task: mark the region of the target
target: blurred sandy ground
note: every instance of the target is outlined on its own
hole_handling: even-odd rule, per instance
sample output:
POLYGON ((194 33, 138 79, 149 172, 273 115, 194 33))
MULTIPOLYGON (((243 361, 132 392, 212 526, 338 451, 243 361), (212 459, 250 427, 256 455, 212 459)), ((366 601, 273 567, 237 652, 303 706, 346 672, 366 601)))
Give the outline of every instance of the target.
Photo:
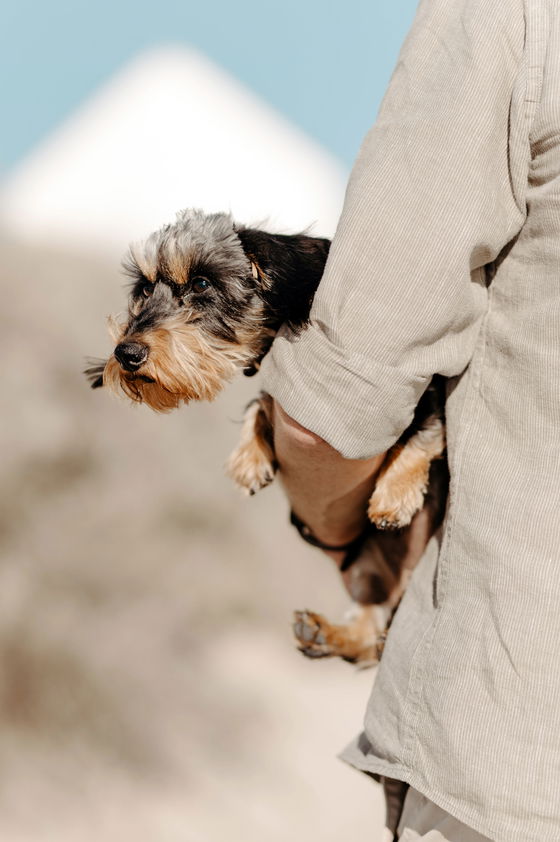
POLYGON ((337 760, 335 755, 359 729, 373 675, 340 662, 308 662, 294 649, 290 631, 291 609, 308 607, 338 616, 348 605, 336 573, 319 553, 302 544, 287 526, 286 505, 276 485, 249 501, 238 494, 222 473, 222 466, 237 437, 242 408, 258 384, 241 378, 214 405, 195 405, 163 417, 89 389, 81 373, 84 355, 101 355, 110 349, 103 318, 125 305, 118 266, 67 254, 50 252, 1 241, 2 481, 0 596, 0 839, 9 842, 180 842, 282 842, 297 835, 311 842, 372 842, 380 837, 382 806, 377 785, 337 760))

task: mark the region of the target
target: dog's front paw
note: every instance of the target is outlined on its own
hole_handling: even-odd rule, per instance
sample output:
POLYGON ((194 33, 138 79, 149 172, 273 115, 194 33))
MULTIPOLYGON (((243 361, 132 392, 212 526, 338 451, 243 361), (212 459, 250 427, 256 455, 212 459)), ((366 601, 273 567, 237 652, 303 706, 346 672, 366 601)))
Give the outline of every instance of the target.
POLYGON ((226 471, 240 489, 251 495, 266 487, 273 481, 276 469, 267 456, 257 444, 250 444, 238 448, 232 454, 226 465, 226 471))
POLYGON ((397 498, 382 486, 375 489, 369 501, 368 510, 368 518, 377 528, 386 530, 391 529, 399 529, 409 525, 413 517, 424 505, 425 487, 412 486, 407 489, 397 498))
POLYGON ((226 471, 240 489, 251 495, 264 488, 272 482, 278 467, 274 451, 273 434, 271 419, 272 405, 272 398, 268 395, 261 393, 260 397, 251 402, 245 412, 240 443, 230 457, 226 465, 226 471))

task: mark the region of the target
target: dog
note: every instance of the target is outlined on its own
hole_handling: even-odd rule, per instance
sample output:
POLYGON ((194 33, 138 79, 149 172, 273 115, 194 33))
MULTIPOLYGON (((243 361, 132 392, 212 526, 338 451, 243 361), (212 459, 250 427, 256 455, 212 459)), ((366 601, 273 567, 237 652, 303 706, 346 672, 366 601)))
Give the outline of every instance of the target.
MULTIPOLYGON (((299 333, 308 326, 312 302, 328 257, 330 240, 305 234, 276 234, 238 224, 227 214, 190 209, 179 212, 175 222, 152 233, 146 240, 132 245, 122 267, 132 281, 127 318, 121 323, 110 319, 110 332, 116 347, 108 360, 94 362, 85 372, 93 388, 103 386, 164 413, 195 400, 212 400, 238 372, 254 376, 281 325, 299 333)), ((421 509, 425 514, 421 528, 427 540, 441 522, 446 491, 445 444, 442 382, 435 377, 420 401, 412 425, 385 456, 368 507, 370 530, 349 551, 342 567, 343 579, 355 605, 350 621, 336 626, 312 611, 296 612, 293 630, 300 650, 309 657, 338 656, 358 664, 377 663, 383 643, 384 629, 400 599, 410 573, 406 563, 411 524, 421 509), (369 540, 368 552, 359 553, 369 540)), ((272 482, 278 468, 274 450, 271 397, 263 392, 246 408, 239 445, 230 458, 226 469, 239 488, 252 495, 272 482)), ((319 545, 294 515, 293 521, 309 542, 319 545)))

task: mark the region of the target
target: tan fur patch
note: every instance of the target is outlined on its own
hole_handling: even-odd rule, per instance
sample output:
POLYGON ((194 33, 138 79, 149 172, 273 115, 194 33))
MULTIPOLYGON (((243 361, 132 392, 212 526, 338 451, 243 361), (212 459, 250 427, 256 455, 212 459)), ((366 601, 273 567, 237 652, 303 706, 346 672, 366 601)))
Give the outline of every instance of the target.
POLYGON ((191 250, 184 251, 180 249, 178 243, 172 238, 164 241, 163 246, 159 251, 158 260, 160 269, 170 276, 171 280, 178 284, 184 284, 188 281, 194 255, 191 250))
MULTIPOLYGON (((192 400, 213 400, 225 385, 252 357, 252 350, 246 346, 227 342, 204 333, 194 324, 175 318, 167 321, 160 327, 139 336, 131 335, 126 339, 146 343, 150 350, 147 361, 137 372, 131 373, 122 370, 114 356, 109 359, 104 372, 104 384, 117 392, 122 392, 133 401, 146 403, 155 411, 166 412, 192 400), (155 381, 151 383, 141 379, 148 377, 155 381)), ((112 325, 115 342, 122 341, 122 328, 114 321, 112 325)))
POLYGON ((270 395, 263 395, 249 405, 245 413, 241 435, 239 444, 230 457, 226 466, 226 471, 240 489, 252 494, 265 487, 273 480, 276 468, 276 463, 273 445, 272 416, 272 399, 270 395))
POLYGON ((371 521, 381 528, 400 528, 408 525, 415 513, 422 508, 428 483, 431 462, 443 454, 445 447, 445 433, 443 423, 439 418, 433 416, 426 421, 423 428, 409 439, 404 445, 397 444, 390 450, 386 459, 381 468, 375 488, 369 502, 368 515, 371 521))

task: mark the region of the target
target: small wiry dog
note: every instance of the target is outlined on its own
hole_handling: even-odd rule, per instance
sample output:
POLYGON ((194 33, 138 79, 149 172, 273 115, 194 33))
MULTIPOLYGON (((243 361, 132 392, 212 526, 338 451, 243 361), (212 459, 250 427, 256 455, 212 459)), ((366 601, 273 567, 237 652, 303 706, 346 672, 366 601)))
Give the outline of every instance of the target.
MULTIPOLYGON (((112 319, 110 327, 115 347, 110 359, 92 365, 86 372, 94 388, 104 385, 161 413, 193 400, 212 400, 239 371, 254 375, 282 324, 300 332, 308 323, 312 301, 324 269, 331 241, 306 235, 281 235, 239 225, 227 214, 206 214, 195 209, 180 212, 175 223, 165 226, 131 248, 123 267, 133 281, 127 319, 121 324, 112 319)), ((440 522, 445 491, 445 470, 440 459, 445 449, 441 387, 435 380, 421 399, 412 425, 385 457, 367 512, 372 525, 371 551, 348 565, 343 578, 357 606, 350 623, 334 626, 314 612, 297 612, 294 630, 302 651, 311 657, 338 655, 354 662, 376 662, 378 655, 379 624, 372 606, 384 605, 389 615, 400 599, 409 571, 403 569, 407 539, 407 527, 422 508, 428 513, 424 529, 428 538, 440 522)), ((270 483, 277 469, 272 428, 272 398, 263 392, 246 409, 240 443, 228 462, 228 471, 239 487, 252 494, 270 483)))

